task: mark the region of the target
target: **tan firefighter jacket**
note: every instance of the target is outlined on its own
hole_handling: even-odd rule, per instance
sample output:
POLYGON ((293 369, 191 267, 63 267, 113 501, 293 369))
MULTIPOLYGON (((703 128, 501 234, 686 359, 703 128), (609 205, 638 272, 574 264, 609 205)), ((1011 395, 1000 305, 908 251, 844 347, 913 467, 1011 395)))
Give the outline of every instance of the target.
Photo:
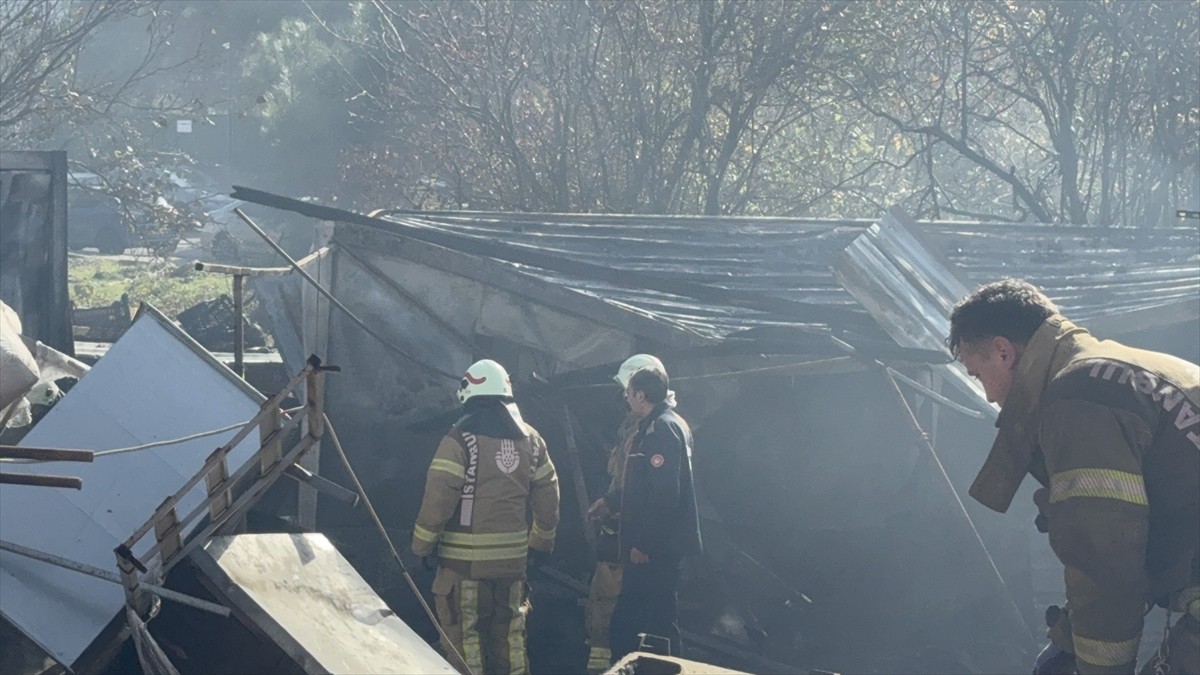
MULTIPOLYGON (((1005 512, 1026 473, 1031 474, 1047 489, 1040 496, 1052 548, 1064 564, 1069 614, 1069 634, 1057 638, 1058 646, 1076 655, 1079 672, 1133 672, 1147 605, 1169 594, 1186 595, 1197 583, 1194 562, 1200 548, 1200 367, 1169 355, 1130 348, 1111 341, 1101 341, 1057 314, 1042 324, 1022 353, 1014 371, 1012 384, 996 425, 999 431, 992 449, 970 492, 983 505, 1005 512)), ((1198 611, 1185 605, 1175 611, 1198 611)))
POLYGON ((625 465, 631 444, 638 431, 641 417, 629 412, 618 429, 617 438, 617 443, 610 453, 607 468, 611 479, 607 492, 611 492, 620 488, 623 482, 625 465))
POLYGON ((452 428, 438 446, 428 471, 425 492, 413 533, 412 548, 417 555, 426 556, 436 551, 441 565, 472 579, 499 578, 524 578, 528 548, 549 552, 553 550, 559 514, 559 490, 557 476, 543 439, 533 427, 521 422, 527 438, 517 440, 496 438, 460 431, 457 426, 452 428), (527 510, 532 505, 533 527, 527 523, 527 510))

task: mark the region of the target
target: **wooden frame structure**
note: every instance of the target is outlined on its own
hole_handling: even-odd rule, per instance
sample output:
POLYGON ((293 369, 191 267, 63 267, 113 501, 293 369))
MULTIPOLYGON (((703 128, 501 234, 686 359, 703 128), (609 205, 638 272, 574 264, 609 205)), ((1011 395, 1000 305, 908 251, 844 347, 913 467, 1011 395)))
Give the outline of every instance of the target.
POLYGON ((319 443, 324 432, 323 381, 325 372, 338 372, 338 367, 323 365, 317 356, 311 356, 302 370, 280 391, 261 405, 259 413, 249 421, 227 442, 212 453, 201 468, 176 493, 165 499, 152 516, 114 551, 119 575, 125 590, 128 629, 139 638, 136 642, 142 664, 159 663, 155 671, 173 672, 173 668, 159 660, 142 617, 149 615, 152 591, 149 587, 160 585, 170 570, 211 536, 232 533, 252 506, 264 495, 268 488, 308 451, 319 443), (228 453, 255 431, 259 432, 260 447, 241 467, 231 474, 227 462, 228 453), (286 418, 279 405, 303 387, 306 403, 295 415, 286 418), (180 515, 177 506, 202 483, 206 494, 205 499, 188 513, 180 515), (304 420, 306 432, 285 451, 284 440, 304 420), (184 539, 184 528, 205 516, 207 521, 184 539), (152 531, 154 542, 147 547, 142 543, 152 531))

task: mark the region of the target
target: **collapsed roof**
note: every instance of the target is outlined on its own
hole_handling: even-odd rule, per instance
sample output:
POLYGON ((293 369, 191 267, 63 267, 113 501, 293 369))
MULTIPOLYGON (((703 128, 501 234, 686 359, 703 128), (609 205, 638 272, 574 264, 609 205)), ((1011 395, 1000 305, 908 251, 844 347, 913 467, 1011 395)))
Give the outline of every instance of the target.
MULTIPOLYGON (((775 634, 753 650, 782 660, 886 672, 931 670, 927 662, 901 660, 899 650, 923 650, 931 636, 959 630, 969 653, 994 652, 969 668, 954 654, 946 672, 1011 670, 1021 664, 1005 660, 1034 645, 1040 589, 1029 577, 1030 560, 1053 555, 1006 520, 976 529, 952 485, 969 481, 971 446, 988 442, 991 430, 975 419, 969 435, 938 432, 934 390, 953 373, 905 366, 916 363, 954 370, 940 342, 948 306, 975 283, 1021 275, 1046 288, 1067 314, 1106 336, 1157 325, 1192 326, 1200 315, 1199 232, 1186 228, 1147 231, 1030 224, 920 223, 892 213, 880 223, 794 219, 538 214, 376 212, 370 216, 238 187, 234 197, 334 223, 313 254, 297 265, 342 304, 340 308, 296 276, 254 279, 257 296, 271 317, 285 363, 314 353, 343 367, 343 376, 330 384, 330 412, 351 452, 374 467, 367 492, 387 494, 378 506, 390 522, 411 523, 420 499, 423 471, 441 433, 453 422, 458 372, 478 357, 496 358, 512 371, 523 413, 546 438, 563 477, 563 517, 555 566, 579 577, 589 565, 580 515, 606 482, 603 455, 621 414, 609 380, 617 364, 634 351, 654 352, 665 360, 685 416, 697 431, 697 477, 710 558, 724 579, 708 585, 698 602, 732 596, 749 634, 752 624, 775 634), (902 376, 905 369, 920 393, 908 410, 885 378, 902 376), (933 443, 954 448, 944 467, 929 463, 933 443), (886 635, 865 648, 854 635, 886 635), (1002 542, 994 558, 983 541, 1002 542), (877 358, 894 366, 881 376, 877 358)), ((347 524, 334 507, 322 512, 323 528, 347 524)), ((983 398, 954 409, 982 418, 983 398)), ((967 397, 975 385, 959 377, 967 397)), ((703 620, 692 628, 708 636, 703 620)))
MULTIPOLYGON (((504 262, 527 275, 601 299, 610 304, 632 308, 704 338, 734 337, 743 331, 772 326, 860 327, 870 324, 862 310, 829 269, 840 253, 875 221, 825 219, 685 216, 376 211, 369 216, 236 186, 233 197, 335 222, 356 224, 404 238, 504 262)), ((919 225, 950 261, 978 283, 1021 275, 1042 287, 1070 316, 1083 322, 1105 316, 1195 300, 1200 292, 1200 233, 1195 227, 1139 228, 1044 224, 935 221, 919 225)), ((397 244, 387 250, 400 256, 411 251, 397 244)), ((337 238, 354 241, 340 231, 337 238)))

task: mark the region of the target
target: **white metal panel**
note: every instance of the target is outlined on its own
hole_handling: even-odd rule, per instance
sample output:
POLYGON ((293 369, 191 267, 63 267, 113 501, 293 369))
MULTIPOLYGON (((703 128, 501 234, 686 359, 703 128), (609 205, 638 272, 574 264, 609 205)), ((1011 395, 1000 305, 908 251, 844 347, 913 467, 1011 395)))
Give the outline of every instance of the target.
POLYGON ((280 646, 306 672, 357 674, 378 673, 435 675, 455 675, 453 667, 391 610, 325 536, 319 533, 291 534, 276 533, 215 537, 191 557, 222 598, 241 618, 254 624, 258 631, 280 646))
MULTIPOLYGON (((255 415, 263 398, 153 309, 143 308, 135 322, 89 373, 22 439, 21 446, 108 450, 182 437, 246 421, 255 415)), ((231 431, 164 447, 98 458, 94 463, 4 464, 5 471, 78 475, 84 480, 82 491, 0 484, 0 539, 116 572, 113 549, 153 515, 155 508, 200 469, 208 455, 237 432, 231 431)), ((0 613, 63 664, 72 664, 121 609, 125 600, 121 586, 0 551, 0 613)), ((253 434, 228 456, 231 473, 257 450, 257 434, 253 434)), ((203 500, 203 482, 178 506, 181 517, 203 500)))

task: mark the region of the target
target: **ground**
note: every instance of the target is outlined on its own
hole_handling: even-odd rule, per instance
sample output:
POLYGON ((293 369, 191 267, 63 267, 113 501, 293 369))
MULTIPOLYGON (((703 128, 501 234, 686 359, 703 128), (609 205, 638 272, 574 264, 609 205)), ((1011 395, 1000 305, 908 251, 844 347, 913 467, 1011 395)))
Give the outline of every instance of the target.
POLYGON ((193 271, 191 262, 184 262, 177 258, 162 259, 151 256, 108 256, 81 254, 72 254, 68 260, 68 276, 70 299, 75 308, 91 308, 107 306, 119 300, 123 293, 128 293, 130 305, 136 308, 140 302, 148 302, 173 319, 182 311, 202 300, 208 300, 231 292, 231 277, 193 271))

